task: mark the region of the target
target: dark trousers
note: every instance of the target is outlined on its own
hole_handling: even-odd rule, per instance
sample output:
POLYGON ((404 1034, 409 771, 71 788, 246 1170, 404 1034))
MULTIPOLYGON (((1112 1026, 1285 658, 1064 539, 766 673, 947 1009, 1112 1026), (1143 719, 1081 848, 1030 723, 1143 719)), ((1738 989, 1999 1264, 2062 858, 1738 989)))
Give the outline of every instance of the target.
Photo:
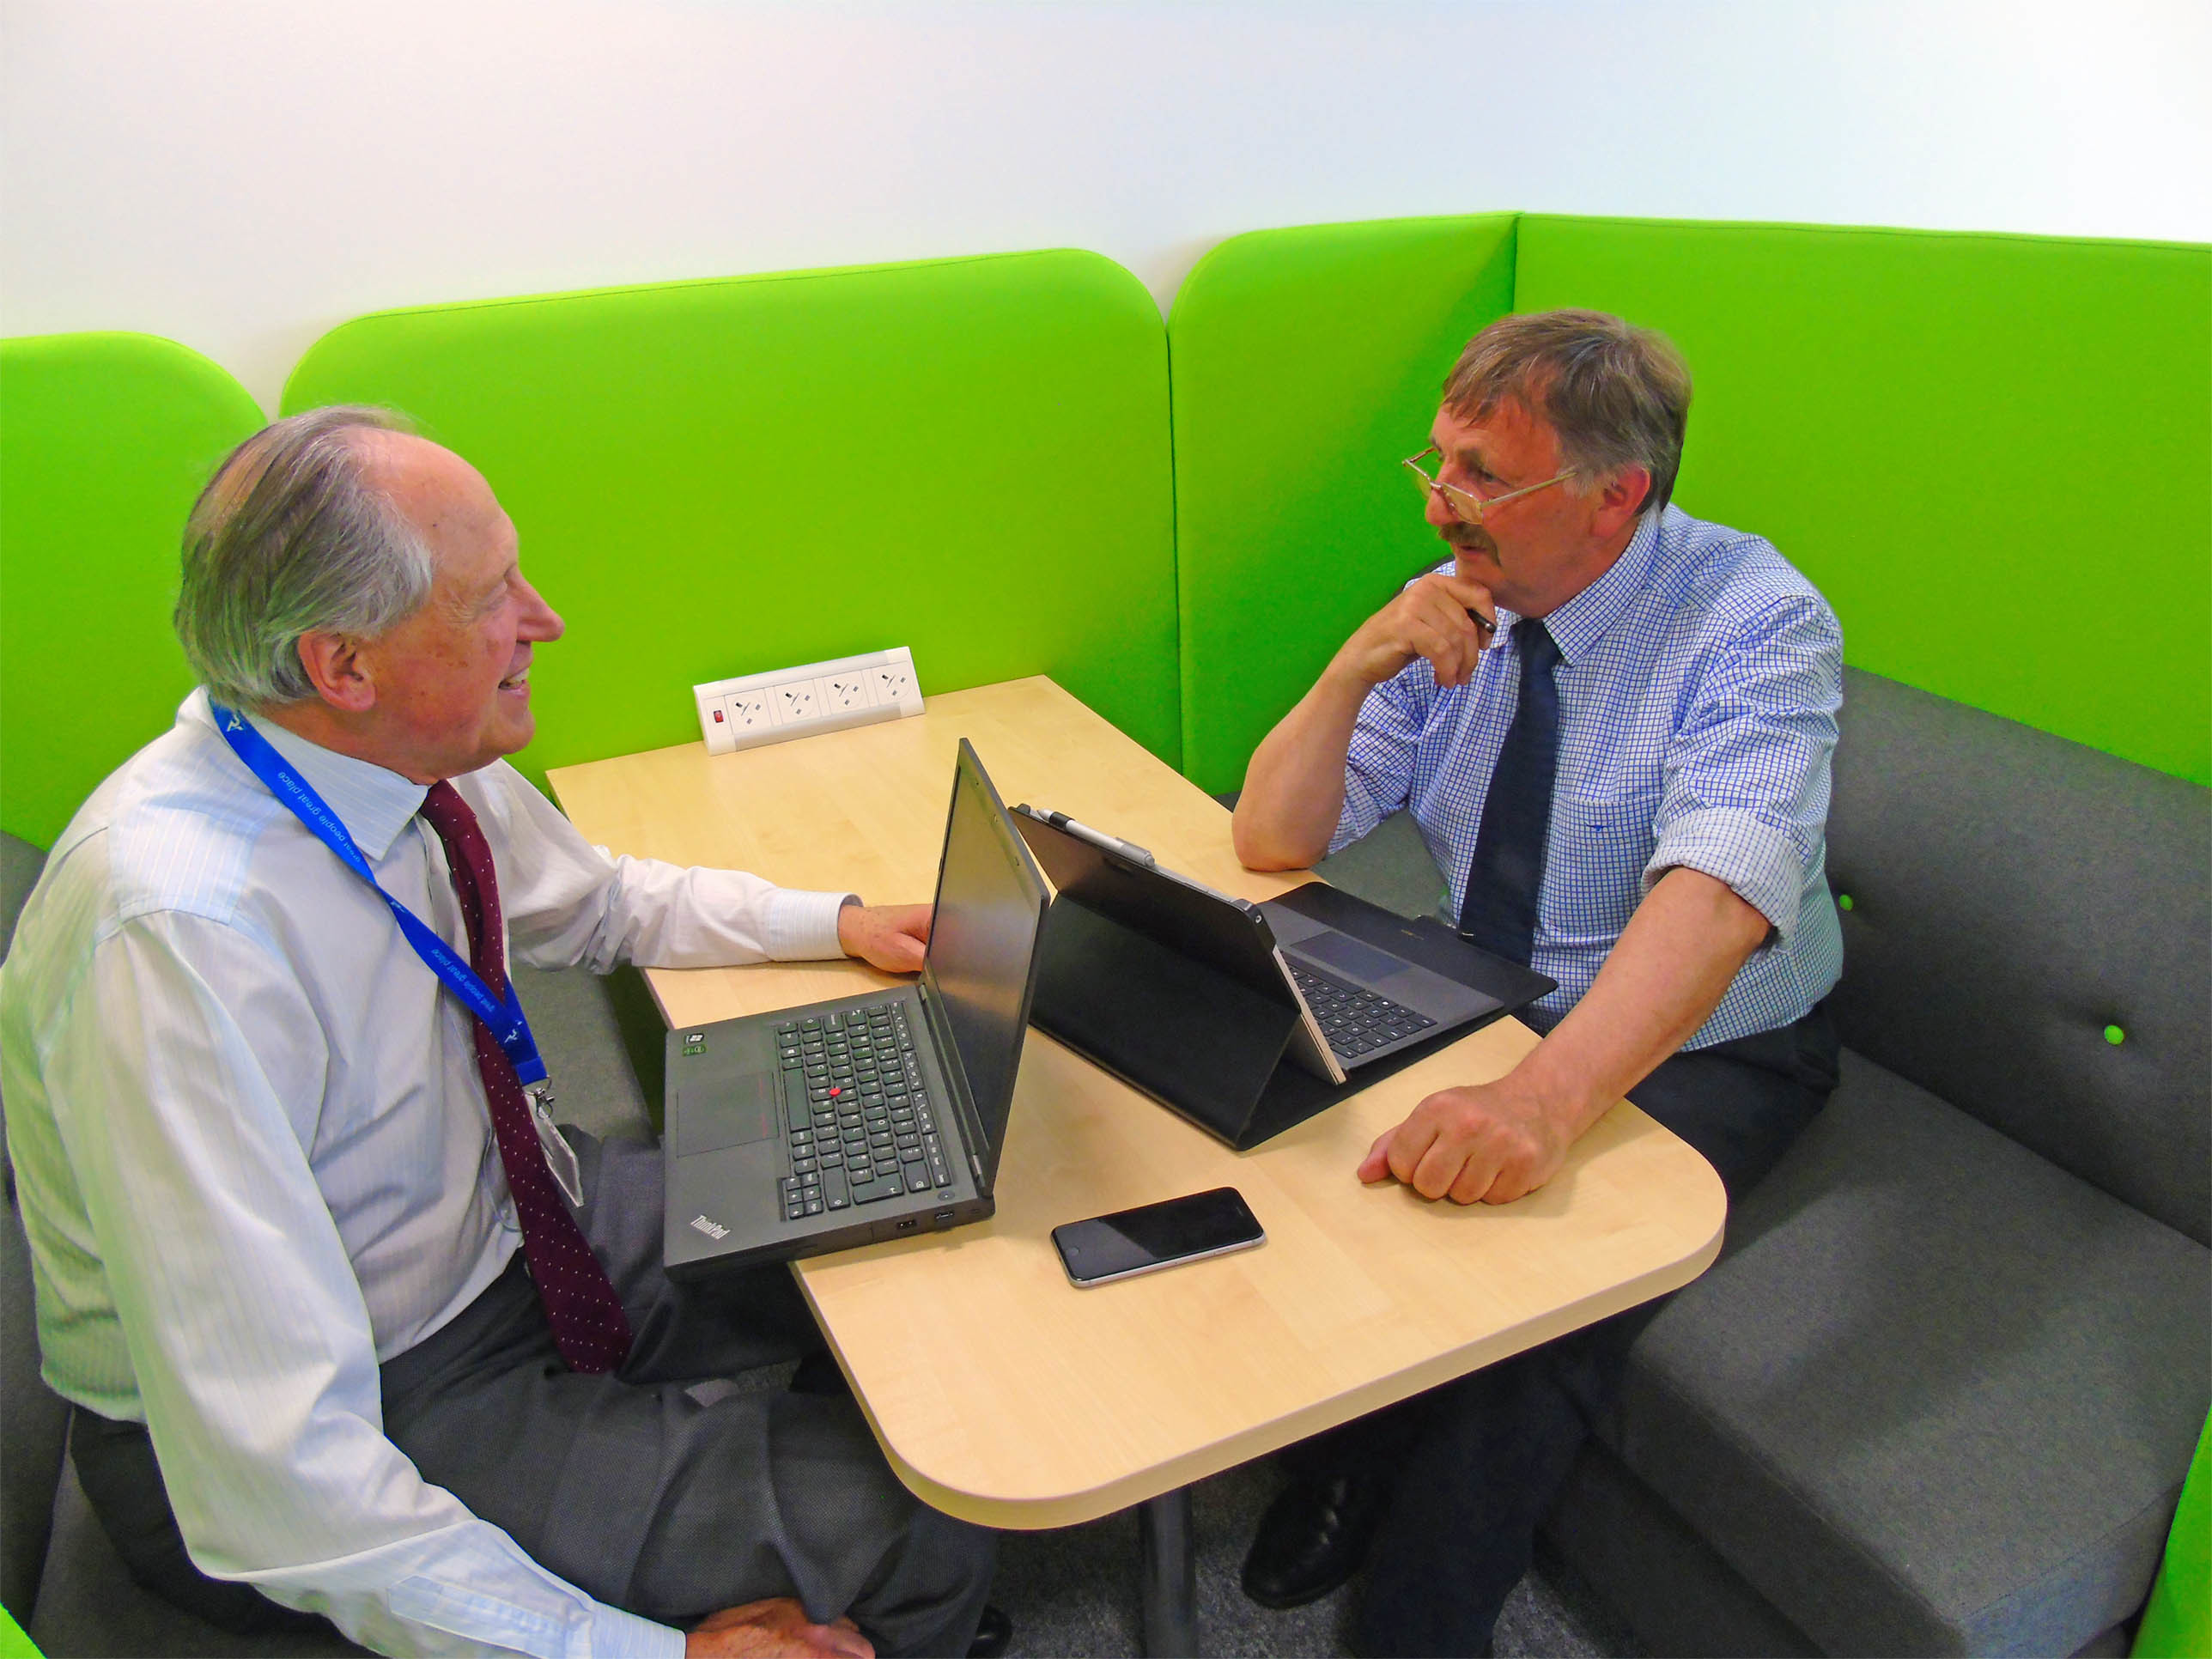
MULTIPOLYGON (((1354 1636, 1360 1652, 1391 1656, 1487 1654, 1501 1605, 1531 1564, 1534 1531, 1559 1494, 1590 1428, 1617 1397, 1630 1345, 1660 1308, 1662 1297, 1305 1442, 1285 1455, 1295 1475, 1316 1480, 1352 1470, 1385 1471, 1395 1484, 1372 1559, 1354 1636)), ((1635 1103, 1703 1154, 1722 1177, 1732 1207, 1774 1164, 1824 1104, 1837 1083, 1838 1044, 1823 1005, 1793 1026, 1671 1057, 1629 1094, 1635 1103)))
MULTIPOLYGON (((569 1133, 582 1162, 588 1201, 578 1218, 624 1304, 635 1339, 619 1373, 586 1376, 563 1367, 519 1253, 505 1274, 447 1327, 381 1368, 386 1432, 428 1479, 508 1533, 534 1560, 605 1602, 680 1627, 720 1608, 770 1596, 795 1596, 817 1621, 849 1613, 884 1654, 964 1654, 981 1616, 994 1563, 995 1535, 922 1505, 892 1476, 785 1267, 757 1269, 694 1288, 673 1285, 660 1270, 661 1158, 657 1146, 569 1133), (696 1385, 793 1358, 800 1362, 790 1388, 738 1390, 696 1385)), ((240 1585, 205 1579, 186 1558, 143 1427, 101 1423, 88 1436, 80 1419, 76 1458, 88 1498, 135 1576, 161 1594, 234 1630, 297 1617, 240 1585)))

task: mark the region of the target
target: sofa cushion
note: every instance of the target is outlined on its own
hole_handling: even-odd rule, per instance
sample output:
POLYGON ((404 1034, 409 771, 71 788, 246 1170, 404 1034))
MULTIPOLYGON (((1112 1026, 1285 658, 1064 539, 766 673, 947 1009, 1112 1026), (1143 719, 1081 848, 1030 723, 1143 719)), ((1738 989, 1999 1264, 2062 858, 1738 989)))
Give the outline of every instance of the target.
POLYGON ((1848 671, 1827 843, 1831 886, 1851 900, 1844 917, 1846 973, 1831 1003, 1842 1040, 2117 1197, 2203 1243, 2212 1242, 2212 791, 1871 674, 1848 671))
MULTIPOLYGON (((1517 224, 1512 311, 1588 306, 1666 332, 1693 367, 1696 391, 1677 495, 1689 512, 1765 536, 1823 592, 1840 620, 1852 663, 2177 775, 2212 781, 2212 630, 2206 628, 2206 480, 2212 476, 2212 411, 2204 372, 2212 357, 2212 247, 2171 243, 1831 226, 1705 222, 1530 213, 1517 224), (2125 455, 2129 487, 2101 493, 2088 520, 2058 508, 2058 494, 2026 486, 1997 457, 2125 455)), ((1177 432, 1178 494, 1188 465, 1177 432)))
POLYGON ((1233 235, 1206 252, 1179 284, 1170 315, 1176 544, 1186 775, 1212 793, 1238 785, 1255 745, 1308 689, 1348 634, 1442 552, 1398 459, 1425 444, 1443 375, 1470 336, 1513 307, 1516 215, 1506 213, 1303 226, 1233 235))
MULTIPOLYGON (((67 1408, 41 1382, 36 1341, 33 1281, 27 1247, 17 1212, 12 1166, 0 1152, 0 1190, 4 1190, 5 1211, 0 1217, 0 1601, 22 1624, 29 1623, 46 1553, 54 1487, 62 1459, 67 1408)), ((0 959, 4 957, 21 908, 43 865, 42 853, 13 836, 0 834, 0 959)), ((0 1145, 4 1145, 4 1119, 0 1119, 0 1145)))
POLYGON ((16 1207, 12 1169, 0 1164, 5 1194, 4 1214, 0 1214, 0 1601, 23 1625, 30 1622, 46 1556, 54 1488, 62 1462, 67 1413, 66 1404, 46 1388, 40 1376, 32 1277, 27 1247, 16 1207))
POLYGON ((1336 887, 1407 917, 1442 916, 1449 899, 1445 879, 1434 861, 1411 812, 1401 811, 1384 818, 1369 835, 1316 863, 1314 872, 1336 887))
POLYGON ((222 456, 264 423, 256 399, 221 366, 173 342, 137 334, 96 332, 0 339, 4 441, 0 442, 0 588, 7 596, 0 612, 0 829, 49 845, 93 787, 143 743, 166 729, 193 680, 170 619, 179 587, 179 533, 194 500, 222 456))
POLYGON ((227 1632, 179 1609, 133 1581, 106 1535, 76 1479, 73 1468, 65 1470, 56 1508, 53 1540, 30 1635, 43 1653, 54 1659, 68 1656, 131 1655, 159 1659, 186 1656, 246 1659, 280 1656, 354 1655, 366 1653, 329 1627, 241 1635, 227 1632))
POLYGON ((597 1137, 655 1133, 662 1114, 660 1102, 646 1092, 647 1080, 658 1097, 660 1037, 665 1028, 650 1007, 650 994, 634 969, 624 968, 605 978, 581 966, 548 971, 518 965, 512 970, 515 991, 532 1024, 553 1088, 553 1114, 559 1121, 577 1125, 597 1137), (635 1031, 641 1002, 651 1032, 635 1031))
POLYGON ((330 402, 370 402, 401 410, 482 471, 520 529, 533 582, 567 617, 569 630, 532 678, 538 735, 514 762, 535 782, 551 767, 699 739, 692 684, 904 644, 928 695, 1042 672, 1171 763, 1181 749, 1175 506, 1165 332, 1157 303, 1132 274, 1097 254, 1063 249, 465 302, 374 313, 344 323, 310 347, 286 383, 284 413, 330 402), (897 556, 869 556, 895 521, 897 556))
POLYGON ((1661 1312, 1634 1350, 1620 1407, 1600 1436, 1791 1621, 1829 1652, 2069 1652, 2134 1611, 2148 1590, 2212 1387, 2212 1251, 2106 1195, 1862 1055, 1845 1051, 1842 1086, 1820 1119, 1734 1218, 1723 1258, 1661 1312))

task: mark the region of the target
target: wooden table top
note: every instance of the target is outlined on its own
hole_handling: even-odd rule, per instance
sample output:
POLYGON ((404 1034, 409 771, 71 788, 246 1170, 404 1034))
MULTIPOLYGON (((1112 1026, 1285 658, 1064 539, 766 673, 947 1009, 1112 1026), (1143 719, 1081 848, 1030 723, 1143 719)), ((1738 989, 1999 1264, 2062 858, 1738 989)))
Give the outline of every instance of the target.
MULTIPOLYGON (((1396 1183, 1363 1188, 1353 1171, 1372 1140, 1436 1088, 1502 1075, 1537 1039, 1516 1020, 1497 1023, 1244 1154, 1237 1153, 1033 1029, 1028 1036, 990 1221, 797 1262, 796 1273, 891 1463, 911 1490, 948 1513, 1002 1528, 1054 1527, 1091 1519, 1183 1486, 1683 1285, 1718 1253, 1726 1204, 1718 1177, 1695 1152, 1624 1101, 1581 1139, 1562 1173, 1540 1192, 1503 1207, 1431 1203, 1396 1183), (1221 1184, 1239 1188, 1269 1235, 1262 1248, 1091 1289, 1069 1285, 1048 1235, 1057 1224, 1221 1184)), ((1164 864, 1227 892, 1263 900, 1305 878, 1247 872, 1235 860, 1224 808, 1048 680, 1034 678, 931 697, 925 715, 710 758, 700 743, 554 770, 555 793, 586 837, 625 854, 750 870, 788 886, 859 891, 872 903, 927 900, 933 890, 959 737, 970 739, 1005 800, 1054 808, 1151 848, 1164 864)), ((648 972, 653 990, 672 1023, 696 1024, 861 992, 891 981, 854 962, 648 972)))

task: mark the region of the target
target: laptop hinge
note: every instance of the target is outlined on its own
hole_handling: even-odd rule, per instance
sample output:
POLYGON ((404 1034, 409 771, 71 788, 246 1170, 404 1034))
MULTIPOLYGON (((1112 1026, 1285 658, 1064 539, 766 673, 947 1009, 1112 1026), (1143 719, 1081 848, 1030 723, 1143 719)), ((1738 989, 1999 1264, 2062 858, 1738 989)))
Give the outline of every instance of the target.
POLYGON ((974 1109, 957 1049, 939 997, 933 995, 925 980, 917 982, 915 988, 959 1122, 979 1196, 991 1197, 991 1186, 978 1155, 983 1138, 979 1117, 974 1109))

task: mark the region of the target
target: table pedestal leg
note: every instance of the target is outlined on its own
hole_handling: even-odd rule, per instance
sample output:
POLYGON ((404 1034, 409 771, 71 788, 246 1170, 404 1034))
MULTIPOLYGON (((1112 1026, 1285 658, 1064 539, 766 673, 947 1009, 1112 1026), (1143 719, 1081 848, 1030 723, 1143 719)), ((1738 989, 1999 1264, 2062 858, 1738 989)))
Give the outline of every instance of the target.
POLYGON ((1146 1501, 1139 1507, 1143 1650, 1148 1659, 1188 1659, 1198 1653, 1195 1609, 1195 1559, 1190 1490, 1185 1486, 1146 1501))

